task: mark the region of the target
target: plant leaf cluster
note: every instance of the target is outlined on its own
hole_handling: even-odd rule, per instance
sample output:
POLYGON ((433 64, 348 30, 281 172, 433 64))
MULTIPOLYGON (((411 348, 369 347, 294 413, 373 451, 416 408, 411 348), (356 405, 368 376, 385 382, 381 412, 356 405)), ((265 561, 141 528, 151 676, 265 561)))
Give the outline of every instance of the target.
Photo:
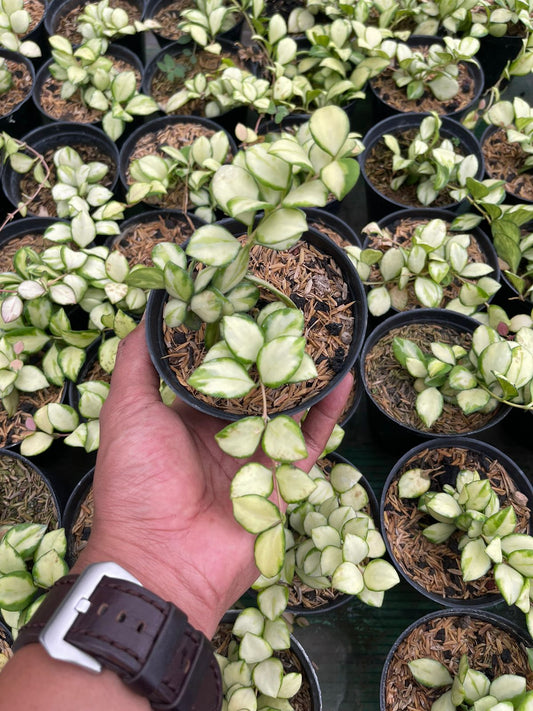
POLYGON ((351 246, 345 248, 364 283, 371 287, 367 299, 369 311, 373 316, 381 316, 391 309, 404 310, 407 306, 410 292, 414 293, 420 307, 437 308, 443 305, 444 288, 453 282, 461 285, 458 297, 446 302, 445 308, 471 315, 494 295, 500 287, 499 283, 488 276, 493 270, 488 264, 471 261, 467 250, 471 243, 471 234, 448 231, 445 220, 433 219, 415 228, 410 246, 390 246, 390 235, 386 229, 380 229, 376 223, 369 224, 365 229, 366 234, 379 236, 382 247, 376 249, 351 246))
POLYGON ((38 44, 30 40, 26 40, 22 39, 28 32, 31 20, 30 13, 25 9, 23 0, 0 0, 0 47, 10 51, 17 52, 27 57, 34 58, 41 56, 41 50, 38 44))
POLYGON ((452 686, 431 705, 432 711, 454 711, 458 708, 468 711, 475 711, 479 709, 505 711, 526 711, 533 701, 533 691, 527 689, 527 680, 525 676, 514 674, 504 674, 491 679, 484 673, 470 666, 467 654, 461 657, 457 673, 453 678, 446 666, 433 658, 421 658, 408 662, 409 669, 417 682, 429 688, 452 686))
POLYGON ((417 391, 416 410, 424 425, 429 428, 441 416, 445 401, 457 406, 467 415, 478 411, 491 412, 499 403, 523 409, 531 409, 533 405, 533 331, 530 320, 526 315, 524 324, 524 318, 514 318, 517 329, 512 338, 503 337, 496 328, 483 323, 474 330, 471 349, 467 350, 461 346, 455 345, 451 346, 438 341, 431 343, 430 352, 425 354, 411 339, 396 337, 393 341, 393 350, 395 358, 414 380, 414 386, 417 391))
POLYGON ((431 205, 442 191, 447 190, 451 198, 458 201, 467 196, 467 179, 475 176, 478 169, 478 160, 474 154, 464 155, 458 152, 452 139, 445 138, 441 139, 440 131, 443 121, 434 111, 422 119, 417 133, 409 144, 406 154, 403 154, 397 138, 392 134, 384 134, 383 141, 392 154, 392 169, 394 174, 390 186, 396 192, 403 184, 416 186, 417 199, 424 205, 431 205))
POLYGON ((3 526, 0 530, 0 613, 6 623, 11 629, 13 638, 17 637, 18 629, 28 622, 46 597, 46 592, 60 578, 67 574, 69 569, 64 559, 67 548, 65 530, 61 528, 47 532, 46 525, 34 523, 20 523, 3 526))
POLYGON ((120 7, 110 7, 109 0, 101 0, 97 3, 89 3, 85 5, 76 20, 79 32, 85 40, 96 38, 105 38, 111 41, 127 36, 131 36, 139 32, 156 29, 160 26, 157 22, 148 19, 143 22, 136 20, 132 23, 126 11, 120 7))
POLYGON ((430 478, 424 470, 416 468, 407 471, 399 478, 398 491, 401 498, 418 498, 418 508, 436 521, 424 528, 423 535, 431 542, 437 544, 443 543, 457 530, 464 532, 458 543, 461 554, 461 575, 466 582, 474 581, 492 571, 496 585, 507 605, 515 605, 525 614, 529 630, 533 625, 533 615, 530 611, 533 589, 531 585, 533 552, 533 536, 518 532, 516 513, 512 505, 501 508, 498 496, 492 487, 489 479, 481 478, 476 470, 462 470, 457 475, 455 485, 445 484, 442 491, 432 491, 430 478))

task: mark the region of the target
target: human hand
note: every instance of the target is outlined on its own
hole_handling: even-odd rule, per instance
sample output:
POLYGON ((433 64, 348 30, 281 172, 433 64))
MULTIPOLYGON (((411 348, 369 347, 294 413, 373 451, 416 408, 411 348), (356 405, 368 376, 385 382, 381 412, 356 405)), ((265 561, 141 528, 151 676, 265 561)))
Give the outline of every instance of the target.
MULTIPOLYGON (((120 344, 110 392, 100 417, 101 436, 94 481, 95 518, 89 542, 75 567, 74 572, 91 562, 113 560, 129 570, 143 584, 187 613, 191 624, 211 638, 222 615, 254 581, 258 575, 253 556, 254 537, 235 522, 229 493, 232 478, 244 462, 223 454, 213 436, 228 423, 203 414, 180 401, 171 408, 162 403, 159 392, 159 379, 150 359, 145 340, 143 323, 120 344)), ((352 384, 352 376, 347 376, 330 395, 312 408, 302 426, 309 457, 298 465, 308 471, 322 451, 343 407, 352 384)))

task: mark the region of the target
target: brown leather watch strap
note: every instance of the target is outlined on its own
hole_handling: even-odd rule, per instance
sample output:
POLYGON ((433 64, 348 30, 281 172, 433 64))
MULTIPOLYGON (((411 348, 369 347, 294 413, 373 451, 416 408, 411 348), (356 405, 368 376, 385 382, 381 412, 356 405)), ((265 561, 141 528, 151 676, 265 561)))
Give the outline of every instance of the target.
MULTIPOLYGON (((116 672, 126 684, 149 700, 154 709, 173 711, 218 711, 222 703, 222 691, 219 667, 208 639, 188 623, 186 615, 170 602, 166 602, 142 586, 123 580, 104 576, 89 597, 90 605, 87 611, 79 614, 65 637, 66 641, 100 662, 102 666, 116 672)), ((22 628, 15 644, 15 649, 39 640, 39 635, 52 614, 71 588, 78 576, 70 575, 59 580, 53 587, 29 623, 22 628)))

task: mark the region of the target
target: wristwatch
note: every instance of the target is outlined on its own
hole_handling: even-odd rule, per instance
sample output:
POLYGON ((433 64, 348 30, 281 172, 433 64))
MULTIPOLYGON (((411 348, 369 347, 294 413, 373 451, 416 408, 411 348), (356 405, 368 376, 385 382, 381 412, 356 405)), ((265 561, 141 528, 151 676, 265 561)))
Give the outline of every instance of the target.
POLYGON ((93 672, 101 672, 103 668, 111 669, 134 691, 146 697, 153 708, 162 711, 219 711, 222 704, 222 687, 220 670, 208 639, 188 623, 187 616, 175 606, 142 587, 138 580, 116 563, 107 562, 91 564, 79 575, 67 575, 56 582, 29 622, 21 628, 14 646, 14 650, 38 641, 53 658, 73 663, 93 672))

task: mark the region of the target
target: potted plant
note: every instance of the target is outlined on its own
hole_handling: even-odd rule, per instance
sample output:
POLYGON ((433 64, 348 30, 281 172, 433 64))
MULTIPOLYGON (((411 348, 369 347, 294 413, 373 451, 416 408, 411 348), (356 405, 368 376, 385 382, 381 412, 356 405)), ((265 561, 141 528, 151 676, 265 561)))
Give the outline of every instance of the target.
POLYGON ((432 436, 469 435, 496 424, 507 414, 508 408, 499 403, 495 395, 481 387, 470 369, 474 368, 468 356, 469 351, 474 355, 477 347, 472 341, 478 322, 462 314, 440 309, 423 309, 390 316, 375 328, 367 339, 362 351, 360 361, 361 376, 370 405, 370 412, 377 433, 388 448, 405 447, 406 442, 417 443, 432 436), (425 358, 431 372, 419 370, 420 380, 412 372, 409 348, 413 348, 412 356, 425 358), (455 386, 457 375, 462 386, 467 384, 461 376, 470 372, 474 378, 468 382, 476 386, 462 391, 453 388, 449 383, 450 376, 455 386), (433 347, 439 355, 450 362, 445 363, 433 354, 431 345, 439 343, 433 347))
POLYGON ((467 655, 469 666, 477 672, 487 675, 491 679, 508 674, 526 676, 528 688, 533 680, 528 663, 528 648, 530 641, 521 628, 504 618, 487 612, 461 608, 432 612, 413 623, 400 635, 389 652, 382 673, 380 691, 380 709, 387 711, 395 705, 402 711, 414 706, 425 711, 430 711, 432 704, 443 694, 439 688, 428 689, 417 682, 409 667, 418 659, 430 656, 435 661, 444 664, 451 674, 461 673, 459 665, 462 655, 467 655))
POLYGON ((382 226, 371 222, 364 230, 367 235, 363 249, 348 246, 346 250, 354 262, 362 280, 370 289, 367 296, 369 312, 376 317, 383 316, 392 308, 398 311, 419 307, 434 308, 443 307, 472 315, 496 294, 499 288, 499 269, 496 255, 488 238, 478 229, 475 235, 453 230, 453 214, 445 211, 416 209, 397 212, 381 221, 382 226), (385 226, 388 221, 392 229, 385 226))
POLYGON ((522 471, 505 453, 486 443, 468 438, 434 439, 416 446, 397 461, 385 483, 381 503, 382 529, 388 552, 403 577, 419 592, 442 605, 475 607, 493 605, 501 601, 500 594, 510 604, 516 604, 527 614, 529 606, 509 594, 510 580, 519 587, 519 572, 512 567, 517 554, 511 554, 511 541, 524 541, 524 548, 530 540, 532 528, 530 507, 533 500, 533 489, 522 471), (490 557, 496 547, 500 550, 501 556, 490 557))
POLYGON ((483 90, 483 73, 474 57, 479 49, 479 40, 473 37, 458 38, 447 36, 441 39, 431 36, 411 35, 405 43, 397 43, 395 53, 390 65, 370 81, 369 86, 377 99, 376 114, 380 119, 395 112, 425 112, 432 111, 459 119, 478 101, 483 90))
POLYGON ((467 197, 466 183, 468 178, 482 178, 483 161, 477 138, 457 122, 447 117, 439 117, 435 112, 428 115, 407 113, 387 118, 375 125, 363 138, 365 149, 360 157, 361 168, 365 183, 369 213, 376 220, 388 213, 392 208, 431 206, 438 207, 454 207, 467 197))
POLYGON ((21 54, 2 49, 0 49, 0 95, 2 99, 2 110, 0 118, 0 127, 14 138, 23 134, 27 119, 28 101, 31 105, 31 95, 35 78, 35 73, 32 62, 21 54))
POLYGON ((487 174, 491 178, 505 181, 505 188, 508 194, 523 202, 533 202, 533 180, 529 171, 533 163, 533 110, 525 100, 516 96, 512 102, 505 100, 497 101, 483 114, 483 118, 489 125, 481 140, 487 174))
MULTIPOLYGON (((39 23, 39 18, 34 19, 30 13, 25 7, 24 0, 16 0, 13 2, 7 2, 4 0, 1 4, 1 16, 2 14, 0 47, 9 51, 19 53, 27 57, 35 58, 41 56, 41 50, 38 44, 30 39, 26 39, 27 35, 31 34, 39 23)), ((44 9, 41 5, 41 20, 44 14, 44 9)))

